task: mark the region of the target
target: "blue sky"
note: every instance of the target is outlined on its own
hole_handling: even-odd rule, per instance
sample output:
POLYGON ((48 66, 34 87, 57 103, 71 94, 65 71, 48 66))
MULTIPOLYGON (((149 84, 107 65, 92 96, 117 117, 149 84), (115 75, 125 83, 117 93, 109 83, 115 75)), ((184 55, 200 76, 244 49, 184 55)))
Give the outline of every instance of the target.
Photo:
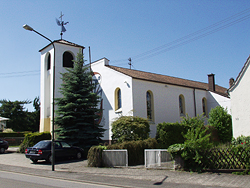
MULTIPOLYGON (((193 0, 189 1, 183 0, 87 0, 44 0, 40 1, 26 0, 21 1, 13 0, 6 1, 1 0, 0 13, 0 39, 1 43, 0 58, 0 99, 15 100, 31 100, 40 95, 40 55, 38 51, 48 44, 48 41, 33 32, 26 31, 21 27, 26 23, 36 30, 52 40, 60 40, 60 29, 55 20, 63 12, 63 20, 70 22, 66 26, 67 31, 63 34, 63 39, 86 47, 85 52, 85 58, 88 62, 88 47, 91 46, 91 60, 95 61, 105 57, 109 59, 111 65, 129 68, 127 58, 132 58, 133 69, 172 76, 196 81, 207 82, 207 74, 214 73, 216 84, 228 88, 230 77, 236 78, 250 53, 250 0, 193 0)), ((33 110, 32 105, 26 106, 29 111, 33 110)))

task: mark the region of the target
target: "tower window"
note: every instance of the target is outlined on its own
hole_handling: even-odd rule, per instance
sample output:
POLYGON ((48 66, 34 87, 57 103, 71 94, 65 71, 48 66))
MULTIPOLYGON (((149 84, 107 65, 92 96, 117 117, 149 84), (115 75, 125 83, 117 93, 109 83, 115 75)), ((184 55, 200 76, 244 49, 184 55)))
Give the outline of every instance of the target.
POLYGON ((51 57, 50 53, 48 53, 46 66, 48 71, 49 69, 50 71, 51 65, 51 57))
POLYGON ((63 57, 63 67, 72 68, 73 68, 73 60, 72 62, 73 58, 73 55, 69 52, 64 52, 63 57))

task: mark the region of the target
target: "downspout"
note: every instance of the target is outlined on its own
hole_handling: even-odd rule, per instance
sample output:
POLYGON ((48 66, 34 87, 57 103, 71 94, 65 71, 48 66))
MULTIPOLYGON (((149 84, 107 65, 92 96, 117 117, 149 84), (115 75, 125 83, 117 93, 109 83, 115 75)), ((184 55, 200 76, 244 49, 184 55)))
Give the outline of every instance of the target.
POLYGON ((197 116, 196 107, 196 101, 195 88, 193 90, 194 104, 194 110, 195 118, 197 116))

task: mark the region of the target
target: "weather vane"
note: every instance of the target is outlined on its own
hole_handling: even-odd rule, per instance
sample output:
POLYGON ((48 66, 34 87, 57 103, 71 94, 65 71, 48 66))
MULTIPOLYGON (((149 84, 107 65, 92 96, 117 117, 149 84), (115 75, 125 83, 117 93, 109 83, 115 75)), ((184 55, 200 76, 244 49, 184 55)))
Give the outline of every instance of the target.
POLYGON ((65 30, 67 29, 63 26, 65 25, 69 23, 70 22, 65 22, 65 24, 63 20, 62 22, 62 16, 63 18, 64 14, 63 15, 61 11, 61 14, 59 18, 61 21, 60 21, 56 18, 57 25, 60 26, 61 26, 61 31, 60 36, 61 34, 61 40, 62 38, 63 32, 67 31, 65 30))

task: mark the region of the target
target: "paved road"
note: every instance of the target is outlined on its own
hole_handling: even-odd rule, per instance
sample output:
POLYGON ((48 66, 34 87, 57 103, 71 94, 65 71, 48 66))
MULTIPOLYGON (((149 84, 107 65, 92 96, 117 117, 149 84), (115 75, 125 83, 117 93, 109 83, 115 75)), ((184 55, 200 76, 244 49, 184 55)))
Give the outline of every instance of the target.
POLYGON ((146 170, 143 166, 124 168, 95 168, 87 167, 87 161, 61 161, 55 165, 55 171, 51 172, 51 165, 47 163, 41 162, 37 164, 33 164, 29 159, 25 158, 25 154, 15 153, 0 154, 0 170, 36 175, 42 177, 49 177, 86 182, 97 182, 108 185, 119 185, 119 187, 184 187, 200 188, 215 187, 250 187, 250 176, 239 176, 231 174, 218 174, 204 173, 200 174, 194 173, 165 170, 146 170))
POLYGON ((112 186, 101 185, 88 183, 73 181, 58 179, 54 179, 46 177, 40 177, 32 175, 28 175, 24 174, 9 172, 0 171, 0 179, 1 185, 0 183, 0 188, 8 188, 12 187, 19 188, 35 188, 33 187, 40 188, 45 188, 43 187, 50 188, 59 188, 57 187, 64 188, 107 188, 112 186))

